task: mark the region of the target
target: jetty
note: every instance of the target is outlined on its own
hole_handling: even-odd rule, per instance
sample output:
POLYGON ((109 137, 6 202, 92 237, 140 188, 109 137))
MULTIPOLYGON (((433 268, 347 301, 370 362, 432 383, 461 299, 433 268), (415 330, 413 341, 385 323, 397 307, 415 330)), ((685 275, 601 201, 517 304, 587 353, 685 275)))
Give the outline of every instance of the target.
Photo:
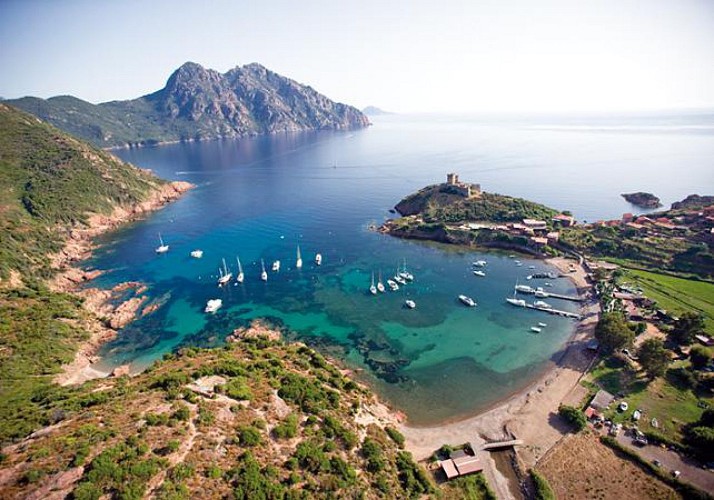
POLYGON ((524 308, 545 312, 554 315, 570 318, 577 319, 581 318, 580 314, 574 313, 572 312, 555 309, 554 308, 540 307, 530 304, 526 304, 524 308))
POLYGON ((519 439, 512 439, 512 440, 489 442, 486 443, 481 446, 481 450, 487 450, 507 448, 517 446, 523 446, 524 444, 523 440, 519 439))
POLYGON ((576 302, 582 302, 584 299, 578 296, 572 296, 564 295, 556 293, 547 292, 541 289, 532 289, 516 288, 516 291, 519 293, 535 295, 540 298, 551 298, 576 302))

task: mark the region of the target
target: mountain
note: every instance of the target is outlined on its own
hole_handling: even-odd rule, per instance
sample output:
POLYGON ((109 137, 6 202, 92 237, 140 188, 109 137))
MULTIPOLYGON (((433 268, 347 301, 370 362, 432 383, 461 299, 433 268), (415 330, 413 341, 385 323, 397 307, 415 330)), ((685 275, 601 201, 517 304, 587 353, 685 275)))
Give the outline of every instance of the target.
POLYGON ((33 114, 63 130, 101 147, 111 147, 191 140, 207 140, 221 138, 234 138, 289 131, 314 130, 333 130, 359 128, 369 126, 369 119, 354 107, 332 101, 315 90, 269 70, 256 63, 234 68, 223 74, 188 61, 170 76, 164 88, 149 95, 126 101, 113 101, 96 105, 71 96, 57 96, 46 100, 32 97, 3 101, 33 114))

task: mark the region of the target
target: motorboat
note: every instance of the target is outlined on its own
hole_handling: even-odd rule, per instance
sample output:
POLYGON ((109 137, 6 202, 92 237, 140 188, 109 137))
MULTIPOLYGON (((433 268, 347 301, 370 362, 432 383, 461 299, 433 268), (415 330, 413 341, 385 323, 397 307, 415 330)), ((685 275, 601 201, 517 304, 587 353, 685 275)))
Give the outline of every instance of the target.
POLYGON ((540 333, 542 330, 542 328, 534 326, 533 326, 529 329, 533 332, 536 333, 540 333))
POLYGON ((469 307, 474 307, 476 306, 476 302, 471 298, 463 294, 458 296, 458 299, 465 305, 469 307))
POLYGON ((547 326, 547 324, 542 322, 540 322, 536 325, 539 327, 543 328, 547 326))
POLYGON ((268 277, 267 273, 265 269, 264 261, 265 260, 261 259, 261 269, 262 269, 260 277, 261 280, 267 282, 268 277))
POLYGON ((538 300, 533 303, 533 306, 537 308, 544 309, 549 309, 553 307, 549 304, 543 301, 538 300))
POLYGON ((199 249, 197 249, 190 252, 190 256, 193 258, 199 259, 203 257, 203 251, 199 249))
POLYGON ((206 306, 204 310, 205 313, 214 313, 219 309, 222 307, 222 299, 210 299, 209 301, 208 299, 206 306))
POLYGON ((517 292, 528 293, 533 293, 535 290, 531 287, 527 285, 520 285, 516 284, 514 288, 517 292))
POLYGON ((318 266, 320 266, 322 262, 322 255, 319 253, 317 253, 315 257, 315 264, 318 266))
POLYGON ((405 302, 405 306, 410 309, 414 309, 416 307, 416 303, 412 300, 406 300, 405 302))
POLYGON ((484 277, 486 276, 485 272, 484 272, 480 270, 474 270, 473 273, 475 276, 484 277))
POLYGON ((525 307, 526 305, 526 301, 522 299, 510 298, 506 298, 506 301, 510 304, 519 307, 525 307))
POLYGON ((475 267, 482 267, 486 266, 487 262, 484 260, 479 260, 474 262, 471 264, 475 267))
POLYGON ((155 249, 155 252, 161 254, 161 253, 165 253, 169 251, 169 245, 165 244, 162 239, 160 232, 158 235, 160 241, 160 245, 155 249))

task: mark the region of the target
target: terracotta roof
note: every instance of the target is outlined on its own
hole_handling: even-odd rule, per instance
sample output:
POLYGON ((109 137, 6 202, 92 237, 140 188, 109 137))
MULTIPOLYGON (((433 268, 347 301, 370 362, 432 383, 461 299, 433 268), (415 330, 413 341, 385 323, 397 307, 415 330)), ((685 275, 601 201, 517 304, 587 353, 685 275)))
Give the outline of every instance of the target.
POLYGON ((451 479, 459 475, 459 471, 457 470, 453 460, 449 459, 448 460, 440 461, 438 462, 439 466, 443 469, 448 479, 451 479))

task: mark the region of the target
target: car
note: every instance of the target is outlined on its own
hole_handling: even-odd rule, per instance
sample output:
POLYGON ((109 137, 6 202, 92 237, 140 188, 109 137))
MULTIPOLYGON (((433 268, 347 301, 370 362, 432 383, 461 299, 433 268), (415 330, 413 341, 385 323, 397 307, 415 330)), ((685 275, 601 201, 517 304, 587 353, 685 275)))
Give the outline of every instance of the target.
POLYGON ((623 412, 627 411, 628 407, 629 407, 627 402, 626 401, 622 401, 619 405, 618 407, 619 411, 623 412))
POLYGON ((658 460, 656 459, 654 460, 653 461, 653 465, 657 467, 661 467, 662 463, 658 460))
POLYGON ((681 472, 677 470, 673 470, 675 471, 672 471, 672 475, 674 478, 678 478, 680 476, 681 472))

